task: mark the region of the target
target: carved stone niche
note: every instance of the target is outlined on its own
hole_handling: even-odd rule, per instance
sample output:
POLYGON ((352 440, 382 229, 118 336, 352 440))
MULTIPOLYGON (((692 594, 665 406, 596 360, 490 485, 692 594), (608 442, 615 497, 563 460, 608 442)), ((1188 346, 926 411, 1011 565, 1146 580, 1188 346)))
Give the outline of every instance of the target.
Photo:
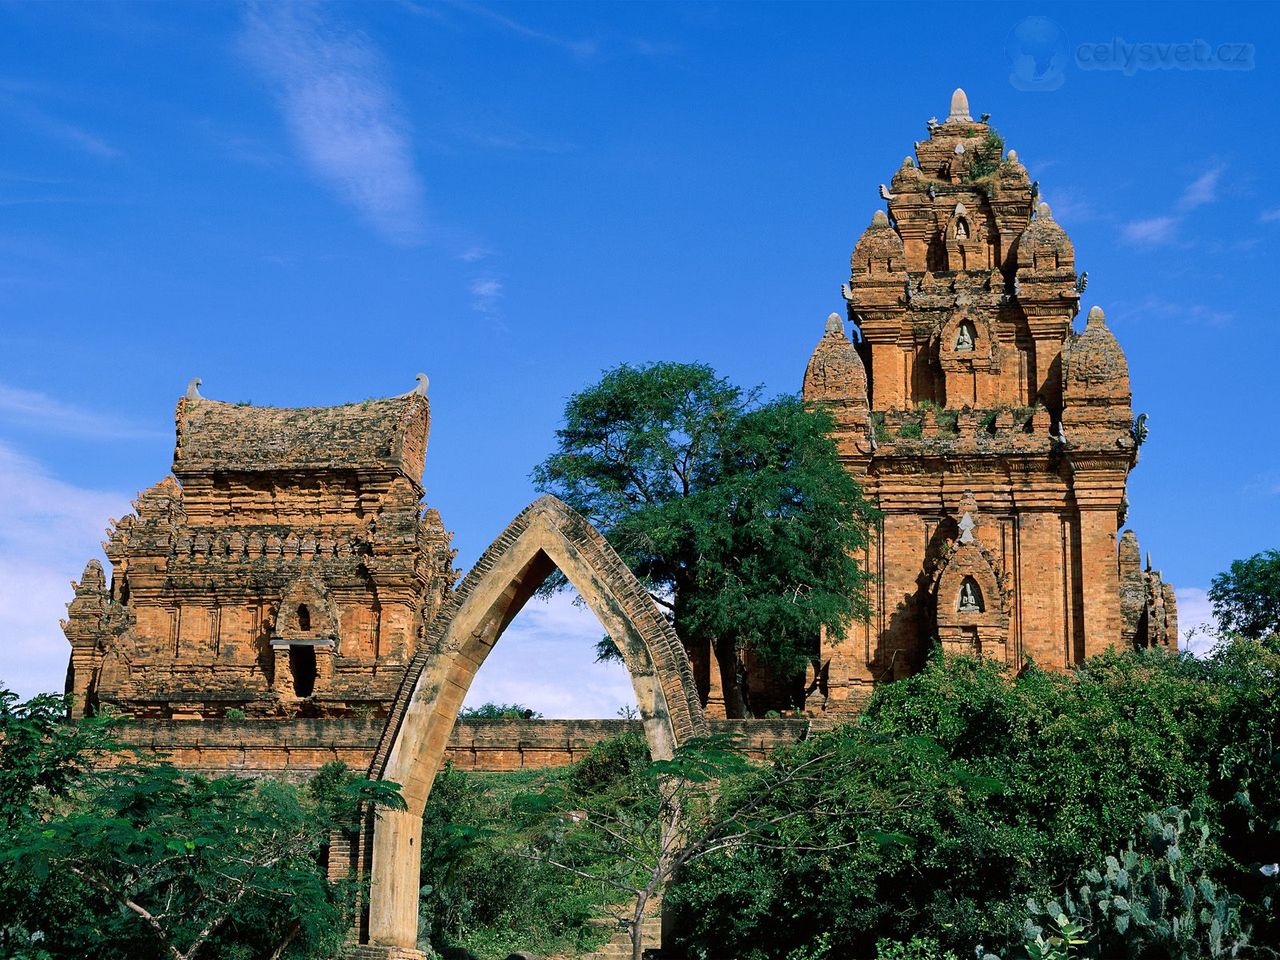
POLYGON ((334 656, 340 639, 338 611, 324 584, 315 576, 305 576, 294 581, 281 597, 270 639, 270 645, 274 659, 273 689, 285 698, 308 699, 325 686, 332 677, 334 656))
POLYGON ((938 333, 937 348, 940 366, 947 374, 958 373, 967 374, 977 371, 998 371, 997 344, 991 325, 987 319, 962 307, 953 313, 938 333))
POLYGON ((963 203, 957 203, 942 230, 947 257, 947 270, 952 271, 977 271, 990 270, 992 266, 986 235, 985 215, 976 210, 968 211, 963 203))
POLYGON ((1009 642, 1009 601, 997 560, 971 536, 967 542, 953 541, 934 578, 933 594, 935 603, 937 632, 945 652, 979 654, 1010 665, 1012 653, 1009 642))

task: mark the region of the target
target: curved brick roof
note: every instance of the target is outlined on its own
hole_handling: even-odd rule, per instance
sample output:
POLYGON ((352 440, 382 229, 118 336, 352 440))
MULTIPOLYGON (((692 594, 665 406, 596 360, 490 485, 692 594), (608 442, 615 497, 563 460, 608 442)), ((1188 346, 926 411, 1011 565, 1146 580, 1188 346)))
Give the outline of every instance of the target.
POLYGON ((833 313, 828 319, 826 332, 815 348, 805 372, 802 390, 804 398, 811 401, 848 400, 859 402, 865 407, 867 403, 867 380, 865 368, 855 346, 845 334, 838 315, 833 313))
POLYGON ((180 400, 176 413, 177 437, 173 469, 178 476, 212 472, 262 472, 327 469, 399 471, 417 482, 422 476, 429 428, 429 404, 424 396, 414 394, 330 407, 278 408, 231 404, 201 398, 180 400))
POLYGON ((1085 330, 1072 338, 1065 344, 1062 352, 1064 381, 1068 396, 1075 398, 1089 398, 1095 395, 1121 395, 1127 400, 1129 393, 1129 379, 1127 363, 1123 350, 1106 324, 1105 315, 1100 307, 1094 306, 1088 313, 1085 330))

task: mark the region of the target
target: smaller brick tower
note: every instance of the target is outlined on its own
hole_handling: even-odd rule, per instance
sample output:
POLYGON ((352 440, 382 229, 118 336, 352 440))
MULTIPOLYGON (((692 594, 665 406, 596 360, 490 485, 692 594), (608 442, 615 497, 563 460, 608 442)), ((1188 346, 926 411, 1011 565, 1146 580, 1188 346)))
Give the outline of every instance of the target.
POLYGON ((1177 645, 1174 593, 1155 571, 1140 568, 1134 533, 1116 539, 1128 509, 1126 482, 1146 433, 1145 417, 1133 418, 1127 362, 1099 307, 1090 309, 1082 332, 1072 327, 1085 281, 1076 274, 1074 247, 1017 158, 985 121, 972 119, 964 91, 956 90, 946 122, 929 121, 929 133, 880 191, 889 211, 877 211, 854 248, 845 296, 859 342, 850 342, 839 316, 832 314, 804 375, 803 396, 834 410, 842 459, 883 513, 864 562, 875 576, 870 623, 856 625, 842 638, 823 638, 816 687, 828 710, 853 709, 879 683, 918 671, 930 644, 991 656, 1018 670, 1030 658, 1044 668, 1065 669, 1111 646, 1177 645))
POLYGON ((194 383, 178 406, 173 474, 138 496, 133 514, 115 523, 105 550, 113 568, 109 582, 96 560, 87 566, 63 626, 72 648, 67 684, 80 713, 108 705, 129 715, 156 720, 214 719, 242 713, 247 720, 363 717, 371 721, 385 714, 423 631, 455 579, 449 538, 435 510, 423 510, 421 481, 430 422, 425 386, 405 396, 329 408, 275 409, 217 402, 200 397, 194 383))

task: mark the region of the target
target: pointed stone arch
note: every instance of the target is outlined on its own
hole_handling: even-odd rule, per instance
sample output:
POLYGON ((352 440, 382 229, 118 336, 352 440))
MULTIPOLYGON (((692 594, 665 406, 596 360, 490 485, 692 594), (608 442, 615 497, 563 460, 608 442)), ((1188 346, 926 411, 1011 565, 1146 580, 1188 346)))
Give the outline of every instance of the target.
POLYGON ((651 753, 657 758, 668 758, 680 743, 708 732, 685 649, 656 604, 601 534, 578 513, 554 497, 544 496, 522 511, 486 551, 434 619, 407 670, 370 769, 370 777, 401 783, 406 811, 379 811, 372 822, 368 939, 370 946, 413 951, 417 937, 421 820, 425 804, 468 687, 501 634, 554 569, 560 568, 618 645, 630 672, 651 753))

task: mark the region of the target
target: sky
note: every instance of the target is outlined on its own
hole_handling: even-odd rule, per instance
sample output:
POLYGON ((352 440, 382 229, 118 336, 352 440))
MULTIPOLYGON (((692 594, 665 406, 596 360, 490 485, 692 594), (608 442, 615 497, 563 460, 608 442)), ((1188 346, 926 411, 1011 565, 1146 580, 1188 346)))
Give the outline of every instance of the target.
MULTIPOLYGON (((61 688, 68 649, 57 622, 108 521, 170 470, 174 404, 195 375, 208 398, 284 406, 328 405, 408 392, 419 370, 429 374, 433 424, 424 483, 467 567, 535 494, 528 471, 551 451, 565 398, 620 361, 705 361, 739 383, 794 394, 828 313, 842 310, 849 255, 893 172, 961 85, 1028 167, 1090 276, 1082 306, 1101 304, 1129 359, 1136 410, 1150 413, 1151 434, 1130 481, 1130 524, 1178 593, 1184 629, 1207 619, 1206 587, 1231 561, 1280 544, 1280 436, 1272 410, 1280 195, 1275 189, 1280 22, 1258 5, 1168 5, 508 4, 406 0, 366 4, 0 4, 0 680, 22 694, 61 688)), ((599 625, 565 598, 523 613, 479 675, 470 700, 518 700, 553 715, 609 716, 631 697, 625 672, 590 662, 599 625)))

